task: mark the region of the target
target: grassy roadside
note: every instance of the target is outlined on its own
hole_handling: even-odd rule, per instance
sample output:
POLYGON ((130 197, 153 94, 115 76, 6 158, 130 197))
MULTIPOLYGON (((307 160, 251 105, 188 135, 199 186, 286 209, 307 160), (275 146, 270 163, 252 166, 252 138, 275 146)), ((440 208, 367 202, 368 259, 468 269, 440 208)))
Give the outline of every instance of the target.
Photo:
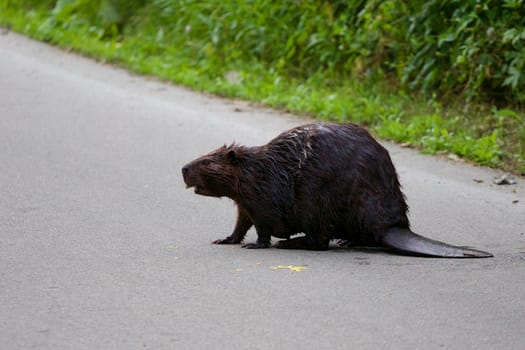
MULTIPOLYGON (((18 32, 92 57, 121 65, 141 74, 155 75, 167 81, 188 86, 199 91, 205 91, 231 98, 241 98, 299 114, 304 114, 322 119, 340 121, 350 121, 366 125, 380 137, 415 147, 427 153, 453 154, 476 163, 525 174, 525 112, 479 104, 473 107, 457 101, 445 106, 437 100, 406 93, 398 89, 397 85, 389 83, 385 76, 370 72, 358 78, 348 79, 321 70, 305 78, 298 78, 282 70, 268 69, 258 61, 247 62, 233 58, 225 64, 210 47, 203 46, 204 55, 195 58, 194 50, 174 45, 169 35, 146 20, 125 28, 121 35, 107 35, 107 29, 81 21, 58 23, 46 8, 29 11, 7 7, 2 9, 0 4, 0 23, 18 32)), ((188 46, 200 44, 188 42, 188 46)))

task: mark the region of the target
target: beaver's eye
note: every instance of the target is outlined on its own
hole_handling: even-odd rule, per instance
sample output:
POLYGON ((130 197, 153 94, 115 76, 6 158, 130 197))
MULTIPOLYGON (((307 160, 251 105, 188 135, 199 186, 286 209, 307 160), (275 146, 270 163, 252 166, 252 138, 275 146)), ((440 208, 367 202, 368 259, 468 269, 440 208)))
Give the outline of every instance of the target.
POLYGON ((207 159, 206 159, 202 161, 202 164, 203 166, 207 166, 211 164, 211 161, 207 159))

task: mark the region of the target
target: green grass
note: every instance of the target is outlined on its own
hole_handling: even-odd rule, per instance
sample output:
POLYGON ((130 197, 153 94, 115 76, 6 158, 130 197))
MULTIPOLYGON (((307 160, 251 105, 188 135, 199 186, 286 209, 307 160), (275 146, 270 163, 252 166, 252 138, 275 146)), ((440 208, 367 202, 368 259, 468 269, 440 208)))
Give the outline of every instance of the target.
POLYGON ((153 75, 167 81, 230 98, 239 98, 267 105, 279 109, 326 120, 356 122, 367 126, 382 138, 402 143, 429 153, 455 154, 476 163, 525 174, 525 120, 523 111, 497 108, 479 103, 465 107, 461 99, 446 107, 434 98, 428 98, 403 91, 396 82, 390 82, 387 76, 379 72, 368 72, 359 76, 342 77, 330 70, 320 69, 304 76, 278 64, 270 66, 255 57, 249 58, 233 52, 226 60, 215 46, 205 41, 177 41, 178 35, 148 19, 148 11, 122 30, 113 25, 97 25, 71 14, 66 20, 50 14, 50 8, 44 7, 28 10, 20 6, 8 6, 8 0, 0 0, 0 23, 28 36, 102 60, 120 65, 140 74, 153 75))

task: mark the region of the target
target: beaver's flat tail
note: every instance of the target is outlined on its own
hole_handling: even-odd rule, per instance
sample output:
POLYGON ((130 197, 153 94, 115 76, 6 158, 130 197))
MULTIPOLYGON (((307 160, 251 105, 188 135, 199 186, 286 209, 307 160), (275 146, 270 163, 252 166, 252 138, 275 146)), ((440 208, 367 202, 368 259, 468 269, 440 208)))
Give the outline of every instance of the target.
POLYGON ((447 244, 442 242, 427 238, 413 232, 409 228, 393 227, 387 231, 382 240, 381 244, 403 254, 431 257, 450 258, 482 258, 493 257, 493 254, 475 249, 447 244))

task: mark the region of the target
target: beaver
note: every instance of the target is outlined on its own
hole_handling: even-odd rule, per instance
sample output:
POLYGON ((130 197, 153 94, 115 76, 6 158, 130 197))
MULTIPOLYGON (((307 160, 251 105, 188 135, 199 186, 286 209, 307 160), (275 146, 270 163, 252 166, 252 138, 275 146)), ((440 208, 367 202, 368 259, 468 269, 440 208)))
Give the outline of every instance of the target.
POLYGON ((223 239, 215 240, 214 244, 240 244, 248 231, 254 225, 257 233, 257 242, 244 244, 244 248, 267 248, 271 246, 271 237, 282 238, 274 246, 278 248, 320 250, 328 249, 331 240, 343 241, 349 245, 386 247, 400 253, 423 256, 460 258, 475 257, 492 257, 490 253, 470 248, 451 245, 424 237, 411 231, 407 215, 408 207, 394 166, 387 150, 375 140, 367 130, 353 123, 333 123, 317 122, 293 128, 282 133, 265 145, 253 147, 248 147, 236 144, 225 145, 189 163, 182 168, 182 175, 187 188, 193 188, 196 194, 214 197, 228 197, 236 203, 238 212, 236 224, 232 234, 223 239))

